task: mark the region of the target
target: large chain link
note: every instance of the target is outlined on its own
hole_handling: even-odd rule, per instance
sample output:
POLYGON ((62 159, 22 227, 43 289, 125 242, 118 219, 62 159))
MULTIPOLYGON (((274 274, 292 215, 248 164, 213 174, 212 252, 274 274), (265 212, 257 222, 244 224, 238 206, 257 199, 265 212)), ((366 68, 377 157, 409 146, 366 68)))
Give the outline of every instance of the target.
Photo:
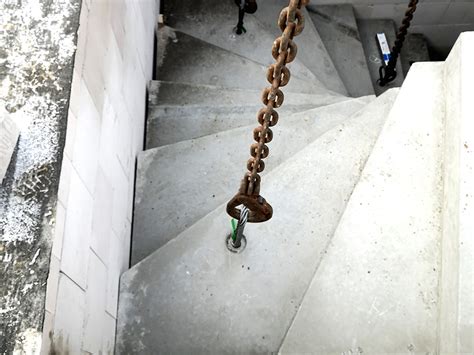
POLYGON ((396 66, 398 58, 410 26, 412 20, 418 4, 419 0, 410 0, 408 7, 401 25, 397 33, 396 39, 393 46, 390 57, 389 61, 386 67, 381 67, 379 71, 380 74, 379 85, 384 86, 395 79, 397 74, 396 70, 396 66))
POLYGON ((261 172, 265 169, 264 159, 269 155, 269 149, 267 143, 271 142, 273 135, 271 127, 277 124, 279 117, 275 109, 281 106, 284 100, 284 96, 280 88, 288 84, 290 77, 290 72, 286 65, 295 59, 297 52, 297 47, 293 40, 294 36, 300 35, 304 28, 304 17, 300 9, 308 4, 309 0, 290 0, 289 5, 281 11, 278 21, 278 25, 282 31, 282 35, 275 40, 272 47, 272 55, 276 62, 268 67, 267 74, 267 79, 271 86, 264 89, 262 93, 262 101, 265 106, 257 113, 257 119, 260 125, 252 132, 256 142, 250 146, 250 153, 251 157, 248 161, 247 166, 248 171, 243 178, 239 191, 227 204, 227 212, 232 217, 238 219, 240 215, 239 205, 244 205, 250 210, 248 222, 262 222, 268 220, 272 217, 273 209, 260 194, 261 172))

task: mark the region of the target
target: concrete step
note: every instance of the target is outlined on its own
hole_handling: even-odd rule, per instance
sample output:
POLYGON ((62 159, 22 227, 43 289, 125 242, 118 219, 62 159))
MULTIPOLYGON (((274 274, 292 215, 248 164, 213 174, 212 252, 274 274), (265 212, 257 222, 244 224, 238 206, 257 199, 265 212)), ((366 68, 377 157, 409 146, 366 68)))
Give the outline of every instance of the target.
MULTIPOLYGON (((256 18, 249 15, 245 16, 244 23, 247 33, 240 36, 235 35, 233 31, 238 19, 238 8, 233 1, 211 0, 202 1, 188 0, 176 0, 165 4, 166 21, 167 25, 187 34, 232 52, 266 66, 275 62, 271 54, 271 49, 276 36, 264 29, 256 18)), ((317 75, 310 71, 298 58, 289 66, 293 75, 314 82, 319 82, 317 75)), ((274 15, 273 26, 277 28, 276 23, 278 15, 274 15)), ((321 87, 325 86, 320 83, 321 87)))
POLYGON ((357 25, 352 6, 348 4, 340 4, 342 5, 322 6, 311 5, 307 7, 310 16, 317 29, 332 60, 350 96, 355 97, 374 94, 374 90, 368 68, 357 25))
POLYGON ((372 82, 376 95, 380 95, 387 90, 394 87, 399 87, 403 84, 404 77, 400 59, 397 63, 397 78, 389 84, 384 87, 380 87, 377 83, 379 77, 379 69, 382 64, 381 54, 380 53, 376 36, 377 33, 381 32, 385 33, 390 48, 392 48, 396 37, 396 26, 393 20, 385 19, 379 20, 358 20, 357 24, 367 63, 372 82))
MULTIPOLYGON (((248 225, 245 232, 248 240, 247 248, 238 254, 229 252, 225 245, 226 234, 230 232, 230 223, 223 204, 122 276, 117 335, 117 354, 130 354, 139 349, 143 353, 209 353, 216 354, 239 353, 276 353, 320 261, 354 187, 396 95, 395 91, 386 94, 367 106, 359 113, 316 138, 314 142, 298 153, 290 153, 292 158, 263 178, 262 192, 274 208, 274 217, 267 223, 248 225)), ((202 203, 192 200, 187 202, 195 209, 201 208, 202 203)), ((298 132, 299 139, 307 127, 301 122, 298 132)), ((299 140, 288 139, 287 150, 299 140)))
POLYGON ((474 213, 474 108, 472 81, 474 77, 474 68, 471 61, 474 56, 474 31, 461 34, 446 61, 444 69, 444 76, 446 100, 444 179, 444 193, 442 225, 441 260, 439 332, 439 354, 474 354, 474 303, 473 298, 474 284, 474 213))
MULTIPOLYGON (((215 133, 253 124, 257 124, 256 114, 264 105, 255 105, 243 106, 239 105, 187 106, 153 106, 149 108, 147 125, 146 142, 147 149, 177 142, 196 138, 215 133)), ((335 103, 348 100, 348 98, 331 96, 325 96, 313 100, 314 104, 285 105, 278 110, 281 117, 285 118, 293 113, 300 112, 335 103)))
MULTIPOLYGON (((152 149, 141 153, 138 158, 132 249, 132 265, 146 257, 230 198, 237 190, 246 169, 246 164, 249 157, 249 148, 253 141, 252 130, 257 125, 253 125, 239 128, 187 141, 152 149)), ((273 141, 269 144, 270 154, 266 161, 264 175, 313 141, 319 136, 344 120, 363 107, 365 103, 355 98, 344 102, 322 107, 281 119, 273 130, 274 136, 273 141)))
MULTIPOLYGON (((347 90, 342 81, 323 42, 308 13, 305 8, 301 9, 306 21, 304 31, 294 39, 298 47, 298 57, 305 66, 310 69, 321 82, 330 90, 346 95, 348 94, 347 90)), ((282 9, 288 5, 288 1, 284 0, 274 0, 272 1, 262 1, 258 2, 259 9, 256 13, 247 17, 256 17, 261 25, 276 38, 282 34, 277 24, 278 17, 282 9)))
POLYGON ((307 292, 304 300, 281 348, 283 354, 312 352, 321 353, 435 353, 437 348, 437 331, 439 300, 441 221, 443 193, 443 147, 445 102, 442 63, 414 64, 403 86, 343 215, 334 236, 307 292))
MULTIPOLYGON (((236 89, 210 85, 189 84, 176 82, 156 81, 151 81, 149 85, 149 95, 148 106, 163 105, 169 106, 174 105, 182 106, 185 105, 228 105, 232 104, 239 105, 260 105, 262 89, 236 89)), ((292 92, 285 87, 281 89, 284 93, 284 105, 289 105, 310 104, 317 100, 321 100, 321 97, 325 97, 332 96, 346 99, 348 98, 336 93, 330 92, 326 89, 316 90, 310 94, 292 92)))
MULTIPOLYGON (((257 112, 264 106, 260 105, 246 106, 226 105, 224 106, 156 106, 149 109, 146 138, 146 149, 148 149, 192 139, 240 127, 257 124, 257 112)), ((283 117, 287 117, 294 113, 306 111, 323 105, 287 105, 279 109, 279 114, 283 117)))
MULTIPOLYGON (((179 31, 174 30, 165 26, 158 30, 159 34, 157 57, 157 76, 160 80, 194 84, 216 85, 230 88, 253 89, 260 90, 270 85, 266 79, 267 66, 261 64, 179 31)), ((293 75, 285 88, 289 91, 308 93, 321 92, 323 86, 316 81, 309 82, 293 75)))

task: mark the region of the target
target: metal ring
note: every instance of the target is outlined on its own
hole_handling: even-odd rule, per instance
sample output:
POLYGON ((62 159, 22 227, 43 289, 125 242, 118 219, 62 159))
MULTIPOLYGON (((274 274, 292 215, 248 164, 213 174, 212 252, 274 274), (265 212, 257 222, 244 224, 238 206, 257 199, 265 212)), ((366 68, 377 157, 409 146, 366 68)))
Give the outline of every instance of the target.
POLYGON ((228 214, 232 217, 236 219, 240 219, 240 209, 237 208, 237 206, 242 205, 246 206, 250 211, 248 219, 248 223, 257 223, 264 222, 272 218, 273 210, 271 206, 261 195, 251 195, 251 196, 239 193, 228 202, 226 210, 228 214))

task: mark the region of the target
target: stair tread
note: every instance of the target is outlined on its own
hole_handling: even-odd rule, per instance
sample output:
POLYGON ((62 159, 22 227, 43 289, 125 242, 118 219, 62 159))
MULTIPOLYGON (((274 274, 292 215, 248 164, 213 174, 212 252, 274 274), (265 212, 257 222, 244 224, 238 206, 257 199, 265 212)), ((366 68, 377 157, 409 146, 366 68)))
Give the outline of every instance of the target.
MULTIPOLYGON (((157 76, 160 80, 196 84, 207 84, 232 88, 247 88, 262 89, 269 85, 266 79, 267 67, 244 57, 169 27, 165 26, 158 30, 159 36, 157 62, 157 76)), ((293 75, 285 88, 290 91, 310 93, 319 92, 325 87, 315 80, 308 81, 293 75)), ((289 66, 291 72, 291 64, 289 66)))
MULTIPOLYGON (((271 49, 276 36, 266 31, 264 27, 252 16, 245 16, 244 23, 247 33, 240 36, 234 34, 233 30, 237 22, 238 8, 232 1, 212 0, 197 2, 193 0, 178 0, 165 5, 167 14, 166 21, 169 26, 207 42, 267 66, 275 62, 271 54, 271 49)), ((292 73, 303 79, 320 82, 316 75, 310 70, 297 58, 291 65, 292 73)), ((277 18, 276 16, 273 22, 275 27, 277 18)))
POLYGON ((231 229, 223 204, 183 233, 127 272, 122 276, 118 323, 117 354, 127 354, 139 346, 149 352, 185 353, 191 351, 213 353, 229 353, 276 352, 294 316, 341 214, 395 98, 397 91, 392 91, 368 105, 359 113, 321 136, 291 159, 265 177, 263 194, 274 207, 274 218, 267 223, 247 225, 248 246, 241 254, 231 254, 224 245, 225 234, 231 229), (282 194, 284 188, 288 193, 282 194))
MULTIPOLYGON (((321 82, 330 90, 346 95, 348 93, 321 38, 306 9, 302 7, 301 12, 305 18, 305 28, 303 32, 294 39, 298 47, 298 57, 305 66, 310 69, 321 82)), ((276 24, 279 15, 282 9, 288 5, 288 1, 283 0, 277 1, 262 1, 258 3, 259 9, 256 13, 249 17, 255 16, 262 25, 265 28, 275 36, 281 36, 281 31, 276 24)))
MULTIPOLYGON (((149 108, 147 121, 146 146, 148 149, 185 140, 193 139, 215 133, 253 124, 257 122, 256 117, 259 110, 263 108, 262 104, 258 105, 248 105, 244 106, 240 105, 200 106, 154 106, 149 108)), ((311 99, 312 104, 304 104, 300 103, 292 105, 285 105, 277 110, 281 117, 286 117, 293 113, 300 112, 327 105, 348 100, 348 98, 341 96, 313 96, 311 99)))
MULTIPOLYGON (((147 122, 146 149, 149 149, 182 141, 189 140, 253 124, 257 125, 257 112, 264 106, 260 105, 243 106, 235 105, 227 106, 199 106, 169 107, 157 106, 150 109, 147 122)), ((282 117, 286 117, 294 113, 306 111, 321 106, 342 101, 337 100, 321 102, 310 105, 286 105, 279 109, 279 113, 282 117)))
MULTIPOLYGON (((249 147, 252 142, 252 130, 256 125, 251 125, 192 140, 180 142, 171 145, 155 148, 141 153, 138 158, 132 253, 133 264, 147 256, 228 199, 236 190, 245 171, 246 163, 249 157, 249 147)), ((363 101, 353 99, 339 103, 296 114, 281 120, 273 130, 274 140, 269 144, 270 154, 266 161, 265 174, 336 124, 341 122, 365 105, 363 101)))
POLYGON ((322 5, 311 5, 307 7, 310 16, 315 24, 328 52, 330 55, 342 81, 347 89, 349 95, 356 97, 365 95, 374 94, 374 90, 369 72, 356 21, 353 10, 352 5, 348 4, 342 4, 338 5, 330 5, 326 6, 322 5))
MULTIPOLYGON (((257 89, 228 88, 220 86, 192 84, 154 80, 149 83, 149 98, 148 102, 149 106, 160 105, 213 105, 236 104, 261 104, 261 94, 264 87, 257 89)), ((325 89, 315 90, 311 93, 292 92, 287 86, 281 89, 285 96, 284 105, 291 104, 304 104, 311 103, 315 98, 331 96, 346 97, 325 89)))
POLYGON ((349 202, 325 257, 317 271, 300 309, 282 347, 282 353, 303 353, 307 352, 334 353, 346 351, 354 345, 354 338, 365 353, 405 353, 409 344, 418 352, 430 352, 437 348, 438 286, 440 267, 441 214, 443 201, 443 150, 444 120, 443 63, 429 63, 413 67, 404 84, 349 202))

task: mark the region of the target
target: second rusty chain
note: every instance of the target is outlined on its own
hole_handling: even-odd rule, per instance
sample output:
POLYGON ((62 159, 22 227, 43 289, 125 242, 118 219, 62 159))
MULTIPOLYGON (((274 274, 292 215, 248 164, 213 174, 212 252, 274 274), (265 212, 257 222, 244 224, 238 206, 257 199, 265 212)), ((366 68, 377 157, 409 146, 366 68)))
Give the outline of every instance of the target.
POLYGON ((267 69, 267 79, 271 85, 262 91, 262 100, 265 106, 258 112, 257 119, 260 124, 253 132, 255 143, 250 146, 250 153, 251 157, 247 164, 248 171, 243 178, 239 191, 227 204, 227 211, 231 217, 238 219, 240 215, 239 205, 244 205, 250 210, 247 222, 262 222, 270 219, 273 212, 272 208, 259 193, 261 178, 259 174, 265 169, 264 159, 270 154, 267 144, 272 140, 273 134, 270 128, 278 122, 278 114, 275 109, 282 105, 284 96, 280 88, 288 84, 290 77, 290 70, 285 66, 296 58, 297 47, 293 40, 294 36, 300 35, 304 28, 304 17, 300 8, 308 4, 310 0, 290 0, 289 6, 283 9, 279 15, 278 24, 283 34, 276 39, 272 47, 272 55, 276 62, 267 69))
POLYGON ((390 58, 387 66, 382 65, 379 70, 380 80, 379 78, 378 82, 380 86, 384 86, 394 80, 397 76, 396 66, 398 58, 410 26, 412 20, 414 16, 419 0, 410 0, 404 18, 400 27, 397 33, 394 45, 391 51, 390 58))

